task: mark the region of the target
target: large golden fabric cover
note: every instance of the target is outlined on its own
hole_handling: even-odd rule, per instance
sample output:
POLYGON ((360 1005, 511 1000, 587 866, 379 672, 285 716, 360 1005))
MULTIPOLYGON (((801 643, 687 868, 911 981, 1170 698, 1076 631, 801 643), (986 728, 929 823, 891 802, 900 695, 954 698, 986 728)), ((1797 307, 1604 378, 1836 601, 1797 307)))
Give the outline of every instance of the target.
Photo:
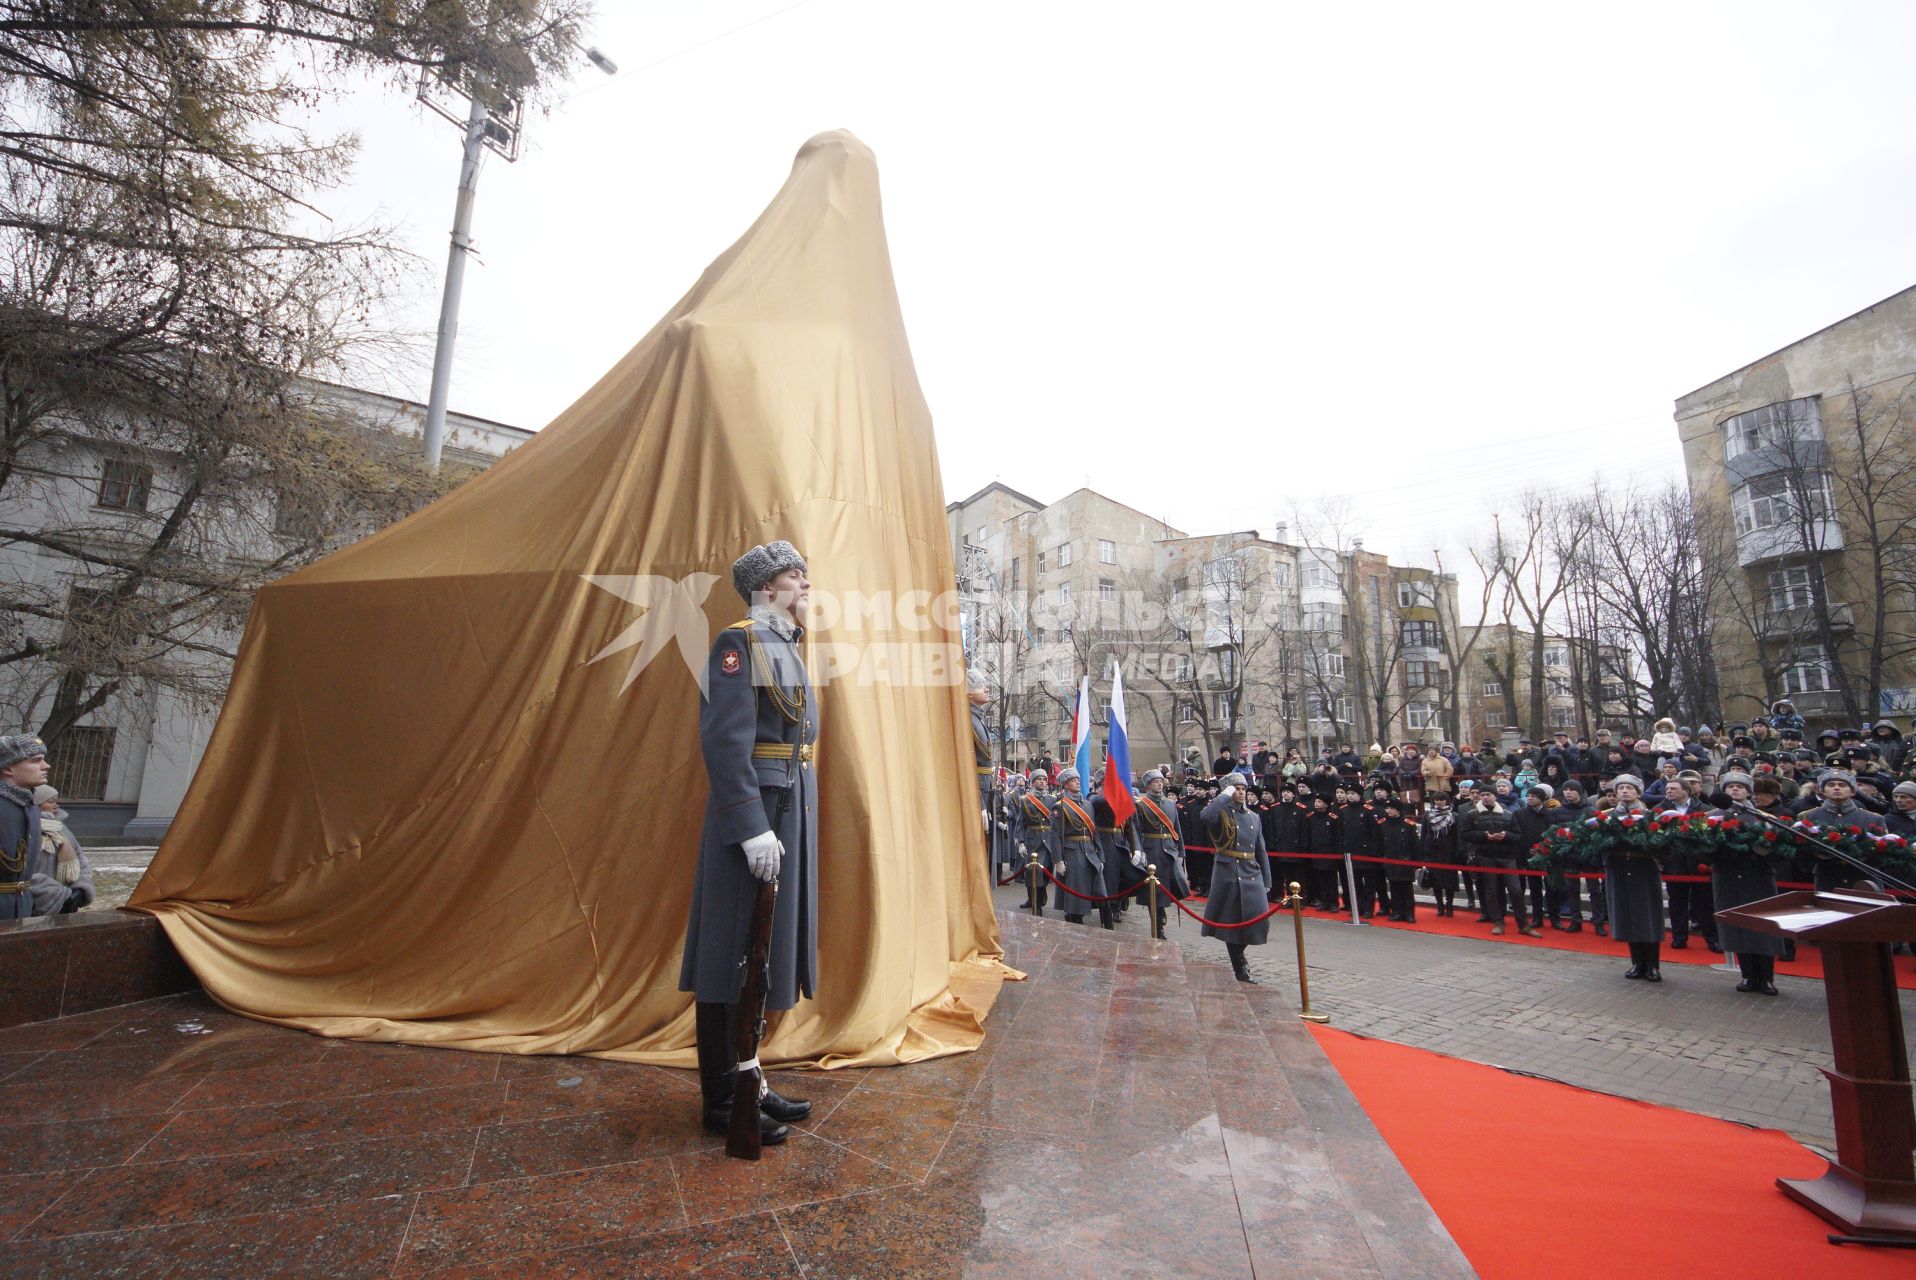
MULTIPOLYGON (((222 717, 180 812, 130 905, 155 914, 209 993, 234 1010, 330 1035, 520 1052, 597 1053, 652 1062, 690 1063, 691 1005, 675 985, 706 786, 699 755, 697 666, 716 630, 744 615, 728 567, 751 544, 788 536, 807 556, 818 597, 940 595, 955 584, 931 422, 914 370, 891 273, 873 155, 851 135, 833 132, 810 140, 769 209, 617 367, 528 444, 429 509, 262 590, 254 605, 222 717), (592 660, 649 612, 586 578, 652 576, 659 631, 641 645, 592 660), (622 692, 636 653, 661 649, 622 692), (673 604, 685 626, 687 654, 673 638, 673 604)), ((957 647, 954 619, 918 609, 930 630, 901 630, 894 615, 820 616, 811 638, 820 696, 821 869, 819 994, 788 1015, 767 1056, 835 1065, 908 1061, 974 1047, 1002 970, 980 828, 963 681, 914 685, 909 654, 936 661, 957 647), (837 666, 864 665, 825 682, 817 655, 829 649, 837 666)))

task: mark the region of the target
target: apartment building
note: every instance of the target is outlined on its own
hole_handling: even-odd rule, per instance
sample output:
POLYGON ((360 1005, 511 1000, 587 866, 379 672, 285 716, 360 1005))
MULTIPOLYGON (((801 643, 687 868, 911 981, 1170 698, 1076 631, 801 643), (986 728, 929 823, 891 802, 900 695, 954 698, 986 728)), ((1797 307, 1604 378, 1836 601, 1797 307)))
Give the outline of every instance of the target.
POLYGON ((1436 625, 1441 597, 1454 613, 1456 581, 1423 568, 1396 566, 1357 543, 1341 552, 1291 541, 1280 524, 1268 538, 1253 530, 1190 535, 1146 513, 1086 488, 1050 505, 997 483, 947 507, 972 662, 994 685, 1006 758, 1016 760, 1068 751, 1071 711, 1082 674, 1093 675, 1093 717, 1101 721, 1114 662, 1124 670, 1129 734, 1139 766, 1196 756, 1208 760, 1223 747, 1264 741, 1314 750, 1339 741, 1438 737, 1448 673, 1436 625))
POLYGON ((1911 287, 1679 397, 1674 407, 1692 499, 1703 527, 1711 581, 1712 642, 1726 717, 1761 715, 1771 700, 1787 695, 1815 726, 1916 715, 1916 539, 1908 527, 1916 513, 1916 287, 1911 287))

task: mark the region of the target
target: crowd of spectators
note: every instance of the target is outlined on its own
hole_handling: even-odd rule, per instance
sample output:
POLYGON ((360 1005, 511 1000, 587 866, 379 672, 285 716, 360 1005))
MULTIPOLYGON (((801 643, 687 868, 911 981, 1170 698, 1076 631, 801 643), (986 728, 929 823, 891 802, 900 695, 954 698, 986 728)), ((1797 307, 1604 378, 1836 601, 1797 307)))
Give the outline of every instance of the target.
MULTIPOLYGON (((1192 891, 1202 895, 1210 877, 1210 839, 1198 814, 1231 774, 1248 778, 1273 864, 1273 899, 1295 881, 1312 908, 1413 921, 1420 889, 1441 916, 1454 916, 1460 895, 1491 933, 1607 930, 1610 912, 1600 879, 1520 873, 1539 838, 1616 805, 1617 782, 1632 782, 1649 811, 1712 811, 1747 802, 1773 816, 1858 826, 1916 839, 1916 759, 1901 729, 1889 720, 1810 732, 1790 701, 1780 700, 1762 717, 1717 731, 1659 719, 1646 734, 1602 729, 1592 739, 1559 732, 1542 742, 1459 744, 1450 741, 1326 746, 1311 760, 1301 750, 1254 742, 1205 762, 1192 755, 1172 770, 1192 891), (1370 859, 1346 869, 1341 854, 1370 859)), ((1670 946, 1686 949, 1693 933, 1721 952, 1709 883, 1691 866, 1665 864, 1670 946)), ((1858 881, 1858 871, 1812 848, 1800 848, 1780 870, 1779 880, 1831 888, 1858 881)))

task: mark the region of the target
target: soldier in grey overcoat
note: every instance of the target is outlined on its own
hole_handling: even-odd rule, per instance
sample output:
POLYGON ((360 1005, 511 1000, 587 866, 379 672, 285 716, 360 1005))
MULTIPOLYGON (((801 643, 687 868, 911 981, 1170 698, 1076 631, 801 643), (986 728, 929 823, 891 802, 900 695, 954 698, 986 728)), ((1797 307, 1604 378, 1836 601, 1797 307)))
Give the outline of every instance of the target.
POLYGON ((1054 814, 1055 848, 1053 871, 1059 881, 1072 892, 1060 892, 1060 907, 1069 923, 1081 923, 1096 904, 1088 900, 1104 896, 1104 856, 1097 839, 1097 823, 1088 803, 1081 793, 1081 781, 1077 769, 1065 768, 1058 775, 1060 789, 1054 814))
POLYGON ((994 804, 994 769, 987 715, 991 694, 982 674, 974 671, 968 675, 968 694, 971 707, 970 722, 974 751, 974 767, 986 839, 987 859, 995 877, 1004 852, 1007 823, 1000 806, 994 804))
MULTIPOLYGON (((1660 948, 1665 926, 1664 899, 1661 866, 1653 856, 1615 845, 1605 856, 1605 886, 1612 936, 1628 945, 1633 963, 1624 977, 1660 983, 1660 948)), ((1635 774, 1623 774, 1613 780, 1616 802, 1609 814, 1617 819, 1633 813, 1646 823, 1652 815, 1641 800, 1642 782, 1635 774)))
POLYGON ((1040 768, 1031 773, 1029 790, 1020 796, 1013 824, 1013 835, 1027 892, 1026 907, 1041 916, 1049 898, 1048 882, 1039 874, 1035 876, 1035 900, 1029 861, 1034 856, 1041 867, 1051 867, 1059 858, 1057 834, 1057 797, 1050 792, 1046 773, 1040 768))
POLYGON ((30 918, 32 911, 31 885, 33 876, 48 864, 42 849, 41 811, 33 798, 33 790, 46 782, 48 774, 44 744, 33 734, 0 736, 0 921, 30 918))
MULTIPOLYGON (((767 1010, 776 1013, 814 995, 818 906, 817 783, 812 756, 819 726, 816 704, 799 649, 809 589, 805 562, 790 542, 782 540, 754 547, 733 564, 733 585, 748 606, 746 618, 723 629, 709 650, 700 723, 701 746, 709 788, 689 916, 679 987, 695 994, 697 1043, 706 1128, 721 1132, 728 1130, 736 1065, 735 1019, 758 884, 776 879, 778 886, 767 966, 767 1010)), ((788 1123, 809 1114, 810 1102, 784 1098, 766 1088, 761 1095, 761 1138, 768 1143, 783 1141, 788 1123)))
MULTIPOLYGON (((1159 887, 1155 925, 1157 934, 1162 937, 1166 913, 1170 909, 1167 897, 1184 898, 1190 896, 1176 806, 1167 796, 1167 781, 1162 769, 1144 774, 1144 791, 1134 797, 1136 811, 1133 821, 1145 866, 1155 868, 1159 887)), ((1148 889, 1139 889, 1139 900, 1149 906, 1148 889)))
POLYGON ((1224 940, 1234 974, 1240 982, 1254 983, 1245 955, 1246 946, 1266 943, 1269 929, 1268 918, 1246 927, 1221 929, 1213 926, 1241 924, 1267 914, 1271 872, 1259 814, 1249 809, 1247 783, 1243 775, 1234 773, 1222 777, 1220 794, 1207 804, 1201 814, 1216 852, 1201 935, 1224 940))
MULTIPOLYGON (((1715 910, 1724 911, 1777 895, 1778 873, 1788 871, 1789 855, 1778 853, 1712 859, 1711 866, 1712 897, 1715 910)), ((1718 922, 1718 941, 1725 951, 1735 954, 1742 977, 1736 989, 1741 992, 1777 995, 1774 978, 1775 957, 1783 953, 1782 935, 1757 932, 1718 922)), ((1750 817, 1745 807, 1751 799, 1754 783, 1751 776, 1737 769, 1723 774, 1718 785, 1732 805, 1714 812, 1722 821, 1737 820, 1754 828, 1763 820, 1750 817)))

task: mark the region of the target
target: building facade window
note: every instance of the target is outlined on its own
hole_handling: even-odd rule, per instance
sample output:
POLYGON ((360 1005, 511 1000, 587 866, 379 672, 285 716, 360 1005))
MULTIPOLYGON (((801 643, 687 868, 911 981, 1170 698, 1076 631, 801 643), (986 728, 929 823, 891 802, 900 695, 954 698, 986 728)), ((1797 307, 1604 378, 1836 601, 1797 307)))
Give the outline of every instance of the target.
POLYGON ((1501 710, 1492 710, 1485 713, 1485 724, 1492 728, 1501 728, 1504 723, 1504 717, 1501 710))
POLYGON ((1441 679, 1442 671, 1439 663, 1420 660, 1413 660, 1406 663, 1406 676, 1408 688, 1414 690, 1441 688, 1441 679))
POLYGON ((1332 717, 1326 715, 1326 707, 1330 708, 1337 722, 1349 723, 1351 719, 1351 700, 1346 697, 1335 698, 1327 702, 1321 695, 1309 694, 1306 700, 1306 709, 1309 720, 1320 723, 1328 722, 1332 717))
POLYGON ((110 457, 103 461, 101 477, 95 505, 101 508, 145 513, 148 506, 154 476, 151 468, 131 459, 110 457))
POLYGON ((1312 603, 1303 606, 1302 613, 1303 629, 1308 632, 1327 633, 1340 633, 1343 629, 1341 612, 1334 604, 1312 603))
POLYGON ((1069 566, 1072 562, 1071 549, 1071 543, 1067 542, 1058 547, 1057 561, 1058 567, 1062 569, 1069 566))
POLYGON ((1019 586, 1020 564, 1019 558, 1015 557, 1010 559, 1009 570, 1009 585, 1013 590, 1019 586))
POLYGON ((1328 589, 1337 587, 1337 577, 1334 568, 1319 561, 1311 560, 1300 564, 1300 584, 1303 589, 1328 589))
POLYGON ((1273 582, 1275 587, 1282 590, 1289 590, 1292 585, 1292 571, 1290 563, 1278 562, 1273 567, 1273 582))
POLYGON ((1321 678, 1336 679, 1344 679, 1346 674, 1346 655, 1335 653, 1318 653, 1312 655, 1312 664, 1316 674, 1321 678))
POLYGON ((1116 602, 1116 591, 1115 582, 1110 579, 1100 579, 1098 584, 1100 601, 1104 603, 1116 602))
POLYGON ((1406 704, 1406 724, 1412 730, 1426 730, 1436 726, 1438 719, 1438 710, 1435 704, 1423 702, 1411 702, 1406 704))
POLYGON ((1768 578, 1770 609, 1780 612, 1788 610, 1809 608, 1812 604, 1811 575, 1808 566, 1792 566, 1769 571, 1768 578))
POLYGON ((1562 646, 1546 648, 1543 653, 1544 665, 1548 668, 1565 668, 1568 664, 1567 650, 1562 646))
POLYGON ((1784 692, 1791 695, 1830 691, 1834 686, 1828 655, 1822 646, 1800 646, 1791 654, 1792 660, 1782 671, 1782 684, 1784 692))
POLYGON ((1069 583, 1061 583, 1058 588, 1058 603, 1060 610, 1068 610, 1071 603, 1071 588, 1069 583))
POLYGON ((1438 644, 1437 629, 1434 621, 1406 621, 1402 624, 1402 642, 1407 647, 1435 648, 1438 644))
POLYGON ((1548 676, 1546 679, 1547 693, 1552 696, 1567 697, 1572 696, 1572 686, 1569 678, 1558 676, 1548 676))
POLYGON ((1547 712, 1548 724, 1551 729, 1568 729, 1572 727, 1573 721, 1573 709, 1566 707, 1550 707, 1547 712))
POLYGON ((1829 473, 1818 471, 1794 478, 1789 472, 1762 476, 1736 489, 1733 494, 1733 507, 1736 530, 1739 535, 1790 525, 1802 518, 1818 521, 1829 520, 1834 509, 1833 487, 1829 473))
POLYGON ((1036 566, 1035 570, 1038 575, 1044 575, 1047 571, 1047 553, 1039 550, 1036 554, 1036 566))
POLYGON ((56 779, 63 798, 71 800, 101 800, 105 798, 116 734, 114 727, 76 726, 68 728, 47 750, 47 760, 50 776, 56 779))
POLYGON ((1734 416, 1724 423, 1726 462, 1765 445, 1783 447, 1795 442, 1823 439, 1819 400, 1812 397, 1781 402, 1734 416))
POLYGON ((1501 680, 1488 680, 1482 684, 1482 696, 1488 697, 1501 696, 1503 689, 1501 680))
POLYGON ((1214 717, 1217 722, 1229 723, 1231 719, 1231 698, 1229 694, 1215 694, 1214 717))
POLYGON ((1606 682, 1601 686, 1600 695, 1603 700, 1608 703, 1621 703, 1625 700, 1626 694, 1625 686, 1620 682, 1606 682))
POLYGON ((1115 543, 1110 540, 1099 539, 1098 544, 1098 559, 1101 564, 1116 564, 1115 543))

